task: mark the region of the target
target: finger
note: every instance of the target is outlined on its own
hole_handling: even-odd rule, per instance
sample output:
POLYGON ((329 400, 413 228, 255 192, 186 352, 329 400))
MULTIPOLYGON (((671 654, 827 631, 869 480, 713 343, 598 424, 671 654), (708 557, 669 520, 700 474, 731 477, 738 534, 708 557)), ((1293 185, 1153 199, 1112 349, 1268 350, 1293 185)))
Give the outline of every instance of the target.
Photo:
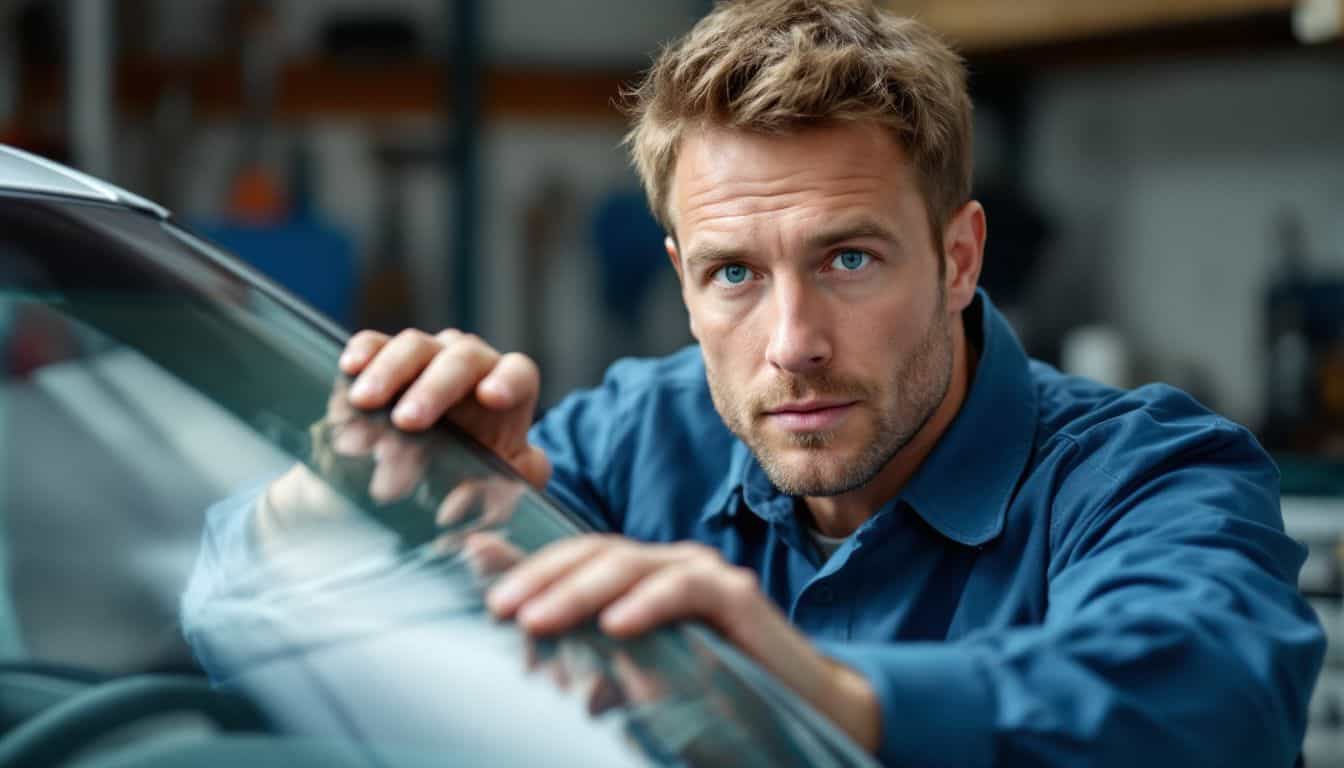
POLYGON ((349 401, 348 384, 345 375, 339 375, 333 383, 327 404, 326 413, 326 420, 331 423, 341 423, 358 414, 349 401))
POLYGON ((659 571, 644 580, 601 613, 599 623, 603 631, 618 637, 628 637, 641 634, 669 622, 690 618, 702 619, 723 631, 732 629, 732 623, 749 620, 749 611, 759 590, 754 575, 748 570, 705 559, 693 559, 659 571))
POLYGON ((441 527, 455 526, 473 517, 472 529, 500 527, 510 519, 524 490, 523 484, 513 480, 493 477, 488 479, 473 479, 464 481, 447 494, 437 509, 436 522, 441 527))
POLYGON ((487 606, 497 617, 508 618, 528 599, 545 588, 576 566, 612 544, 614 537, 599 535, 585 535, 556 542, 545 547, 504 576, 486 595, 487 606))
POLYGON ((392 415, 394 423, 402 429, 423 429, 433 424, 449 409, 467 398, 474 390, 483 377, 487 376, 500 359, 500 354, 477 337, 465 336, 450 346, 444 348, 430 360, 413 384, 402 397, 392 415))
POLYGON ((365 456, 372 452, 375 446, 385 431, 381 426, 366 419, 357 418, 348 422, 331 425, 331 447, 337 453, 344 456, 365 456))
POLYGON ((533 445, 527 444, 524 450, 506 459, 532 487, 540 490, 545 488, 552 474, 552 466, 544 451, 533 445))
POLYGON ((663 565, 662 559, 652 548, 611 547, 573 568, 523 604, 516 614, 517 622, 529 633, 543 635, 564 631, 592 617, 623 595, 643 579, 663 565))
POLYGON ((549 663, 540 666, 540 671, 545 674, 558 689, 562 691, 568 690, 571 684, 571 676, 562 656, 556 653, 551 659, 549 663))
POLYGON ((379 408, 387 404, 397 392, 421 373, 442 347, 438 341, 421 331, 409 329, 398 334, 385 344, 369 361, 351 387, 349 400, 358 407, 365 409, 379 408))
POLYGON ((435 519, 436 524, 441 527, 447 527, 456 525, 469 517, 481 499, 484 492, 483 481, 471 478, 460 483, 447 494, 437 508, 435 519))
POLYGON ((476 527, 500 528, 511 520, 526 489, 524 484, 512 479, 492 478, 486 486, 482 503, 481 518, 475 523, 476 527))
POLYGON ((396 433, 389 433, 377 442, 374 451, 377 459, 368 490, 370 497, 376 501, 384 504, 403 498, 411 493, 422 478, 426 464, 425 452, 422 446, 396 433))
POLYGON ((349 401, 349 383, 344 375, 338 375, 333 382, 327 403, 323 428, 328 432, 331 446, 336 453, 346 456, 362 456, 368 454, 382 432, 382 428, 366 419, 349 401))
POLYGON ((369 330, 364 330, 353 335, 348 341, 338 361, 341 370, 347 374, 354 375, 360 372, 371 358, 387 343, 389 337, 385 334, 369 330))
POLYGON ((612 669, 627 699, 633 703, 644 703, 658 700, 667 695, 668 686, 656 671, 642 667, 630 657, 628 653, 622 651, 616 653, 612 659, 612 669))
POLYGON ((435 338, 444 346, 448 346, 467 335, 464 331, 453 328, 448 328, 442 330, 435 334, 435 338))
POLYGON ((569 657, 564 650, 563 645, 559 643, 548 662, 540 665, 540 670, 561 690, 569 690, 574 681, 574 670, 571 670, 569 657))
POLYGON ((469 534, 463 542, 462 552, 469 566, 478 577, 486 577, 502 573, 522 561, 525 555, 521 550, 497 534, 486 532, 469 534))
POLYGON ((477 401, 491 410, 508 410, 522 407, 531 412, 539 395, 540 385, 540 375, 537 365, 528 357, 519 353, 508 353, 501 356, 493 369, 479 383, 476 388, 477 401))
POLYGON ((597 717, 611 710, 626 704, 626 699, 621 690, 608 675, 603 674, 597 678, 587 696, 587 710, 590 716, 597 717))

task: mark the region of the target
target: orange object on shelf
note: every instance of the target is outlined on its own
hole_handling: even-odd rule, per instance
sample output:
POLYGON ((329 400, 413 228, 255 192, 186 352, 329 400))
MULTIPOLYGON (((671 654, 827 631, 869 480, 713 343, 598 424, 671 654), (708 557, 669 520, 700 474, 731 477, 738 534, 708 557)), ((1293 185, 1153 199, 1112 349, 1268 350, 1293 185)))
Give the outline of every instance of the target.
POLYGON ((254 167, 242 170, 235 179, 229 193, 226 209, 228 217, 240 223, 261 226, 278 224, 288 219, 290 210, 289 194, 272 173, 263 168, 254 167))

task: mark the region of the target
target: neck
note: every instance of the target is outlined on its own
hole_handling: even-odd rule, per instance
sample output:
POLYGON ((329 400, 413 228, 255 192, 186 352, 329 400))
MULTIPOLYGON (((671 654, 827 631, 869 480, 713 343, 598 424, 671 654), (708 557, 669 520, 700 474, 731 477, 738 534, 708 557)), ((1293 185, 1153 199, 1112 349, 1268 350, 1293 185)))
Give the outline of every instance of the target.
POLYGON ((824 535, 839 537, 848 536, 873 515, 880 506, 898 494, 922 464, 952 423, 966 398, 976 361, 974 351, 967 342, 962 316, 958 313, 953 320, 953 368, 948 390, 932 415, 906 445, 896 453, 873 480, 861 487, 841 495, 825 497, 805 497, 805 502, 817 530, 824 535))

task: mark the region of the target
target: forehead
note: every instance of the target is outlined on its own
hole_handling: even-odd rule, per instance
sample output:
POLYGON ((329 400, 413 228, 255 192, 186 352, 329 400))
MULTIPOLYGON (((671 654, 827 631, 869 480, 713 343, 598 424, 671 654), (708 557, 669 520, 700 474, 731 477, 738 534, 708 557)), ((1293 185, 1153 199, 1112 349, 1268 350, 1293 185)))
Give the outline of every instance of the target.
POLYGON ((786 135, 771 135, 723 127, 698 128, 682 138, 669 192, 670 214, 681 238, 703 227, 735 226, 773 214, 824 218, 843 210, 899 218, 909 210, 917 214, 922 213, 922 201, 908 157, 888 127, 871 123, 834 123, 806 129, 786 135))

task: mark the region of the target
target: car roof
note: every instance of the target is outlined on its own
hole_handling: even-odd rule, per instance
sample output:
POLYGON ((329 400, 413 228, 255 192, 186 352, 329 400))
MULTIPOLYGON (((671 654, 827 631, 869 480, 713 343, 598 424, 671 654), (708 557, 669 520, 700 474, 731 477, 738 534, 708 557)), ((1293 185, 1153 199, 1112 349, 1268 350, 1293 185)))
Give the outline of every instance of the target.
POLYGON ((0 189, 53 195, 125 205, 161 218, 169 217, 167 209, 132 193, 52 161, 12 147, 0 144, 0 189))

